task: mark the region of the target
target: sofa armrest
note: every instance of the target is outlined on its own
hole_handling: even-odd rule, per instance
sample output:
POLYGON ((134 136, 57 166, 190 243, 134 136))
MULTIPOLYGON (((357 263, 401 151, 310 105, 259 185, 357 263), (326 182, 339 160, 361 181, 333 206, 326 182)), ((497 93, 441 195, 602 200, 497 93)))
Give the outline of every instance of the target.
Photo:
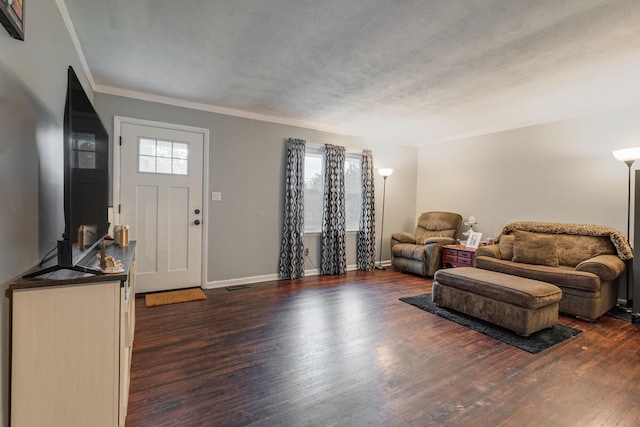
POLYGON ((476 253, 476 257, 479 256, 485 256, 498 259, 502 259, 501 257, 501 253, 498 245, 489 245, 485 246, 481 246, 477 248, 476 253))
POLYGON ((402 232, 398 232, 396 233, 392 233, 391 238, 391 245, 393 246, 394 244, 401 243, 407 243, 414 244, 416 243, 416 239, 414 234, 412 233, 402 232))
POLYGON ((600 255, 584 261, 578 264, 574 270, 579 271, 589 272, 598 276, 603 282, 610 282, 618 278, 625 269, 626 265, 625 262, 615 255, 600 255))
POLYGON ((430 237, 425 240, 425 245, 429 244, 433 244, 436 243, 442 245, 456 244, 457 242, 454 238, 448 237, 430 237))

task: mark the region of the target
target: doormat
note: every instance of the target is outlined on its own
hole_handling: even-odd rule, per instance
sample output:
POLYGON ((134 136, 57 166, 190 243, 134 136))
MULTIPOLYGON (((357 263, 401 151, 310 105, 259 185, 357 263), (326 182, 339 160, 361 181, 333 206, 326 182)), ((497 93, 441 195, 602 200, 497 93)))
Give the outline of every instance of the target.
POLYGON ((187 302, 201 300, 205 300, 206 296, 200 287, 180 290, 155 293, 145 295, 145 302, 147 307, 152 307, 187 302))
POLYGON ((233 291, 247 288, 250 286, 242 284, 244 285, 239 285, 229 286, 225 288, 229 291, 233 291))
POLYGON ((532 334, 528 337, 522 337, 509 330, 448 308, 440 307, 433 303, 431 294, 424 294, 416 296, 400 298, 400 301, 404 302, 479 332, 510 345, 530 353, 537 353, 554 345, 576 336, 582 332, 581 330, 566 326, 561 324, 557 324, 552 328, 542 330, 532 334))

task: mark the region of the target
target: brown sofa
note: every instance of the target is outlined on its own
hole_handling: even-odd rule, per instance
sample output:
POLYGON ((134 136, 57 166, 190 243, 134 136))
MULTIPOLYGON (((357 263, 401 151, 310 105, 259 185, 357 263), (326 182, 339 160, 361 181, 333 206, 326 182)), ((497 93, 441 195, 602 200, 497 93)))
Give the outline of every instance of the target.
POLYGON ((616 305, 618 290, 618 279, 626 266, 625 261, 633 258, 633 252, 626 238, 618 231, 610 227, 582 224, 570 224, 527 222, 515 222, 504 227, 495 245, 481 247, 476 250, 476 268, 494 271, 546 282, 559 287, 562 291, 562 297, 559 308, 560 312, 590 320, 595 320, 616 305))
POLYGON ((392 267, 399 271, 412 273, 425 276, 433 276, 440 266, 442 247, 449 244, 457 244, 456 240, 462 221, 462 216, 455 212, 423 212, 418 219, 417 226, 414 233, 401 232, 392 234, 390 242, 391 248, 391 261, 392 267))

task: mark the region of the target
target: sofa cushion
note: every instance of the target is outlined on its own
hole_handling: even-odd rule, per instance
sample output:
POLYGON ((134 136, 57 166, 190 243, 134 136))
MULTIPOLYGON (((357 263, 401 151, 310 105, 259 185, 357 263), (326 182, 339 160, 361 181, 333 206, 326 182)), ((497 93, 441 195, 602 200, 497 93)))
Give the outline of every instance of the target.
POLYGON ((424 244, 428 238, 437 237, 444 237, 455 238, 457 234, 463 218, 458 213, 442 212, 437 212, 426 212, 420 215, 418 219, 417 226, 415 230, 416 244, 424 244))
POLYGON ((510 260, 513 258, 513 254, 514 236, 512 235, 501 235, 498 244, 501 256, 501 259, 505 259, 510 260))
POLYGON ((559 264, 574 267, 583 261, 601 255, 616 255, 617 253, 615 248, 608 237, 558 234, 556 242, 559 261, 559 264))
POLYGON ((514 231, 514 235, 513 256, 512 261, 520 263, 543 265, 555 267, 559 266, 558 259, 556 241, 556 236, 539 233, 535 233, 520 231, 514 231))
POLYGON ((574 289, 599 294, 601 290, 601 280, 597 275, 590 272, 582 271, 575 271, 573 267, 560 266, 556 267, 540 265, 535 265, 515 262, 507 260, 500 260, 484 256, 476 256, 476 267, 479 268, 532 279, 550 283, 565 289, 574 289))
POLYGON ((392 253, 394 257, 397 257, 410 259, 424 261, 425 259, 425 245, 418 245, 405 243, 403 244, 397 244, 392 247, 392 253))

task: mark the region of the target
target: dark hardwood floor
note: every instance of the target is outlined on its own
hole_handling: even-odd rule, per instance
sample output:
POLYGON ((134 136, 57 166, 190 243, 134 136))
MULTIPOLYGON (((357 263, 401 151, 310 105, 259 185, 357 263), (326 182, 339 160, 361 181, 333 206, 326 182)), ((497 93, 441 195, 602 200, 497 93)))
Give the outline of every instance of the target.
POLYGON ((127 427, 150 426, 465 426, 640 426, 640 327, 604 315, 596 324, 561 316, 560 322, 584 330, 581 335, 533 355, 399 301, 400 297, 430 292, 432 281, 387 270, 370 272, 351 272, 341 277, 313 277, 292 281, 275 281, 233 291, 222 289, 206 290, 207 300, 146 309, 143 298, 136 298, 137 320, 127 427))

